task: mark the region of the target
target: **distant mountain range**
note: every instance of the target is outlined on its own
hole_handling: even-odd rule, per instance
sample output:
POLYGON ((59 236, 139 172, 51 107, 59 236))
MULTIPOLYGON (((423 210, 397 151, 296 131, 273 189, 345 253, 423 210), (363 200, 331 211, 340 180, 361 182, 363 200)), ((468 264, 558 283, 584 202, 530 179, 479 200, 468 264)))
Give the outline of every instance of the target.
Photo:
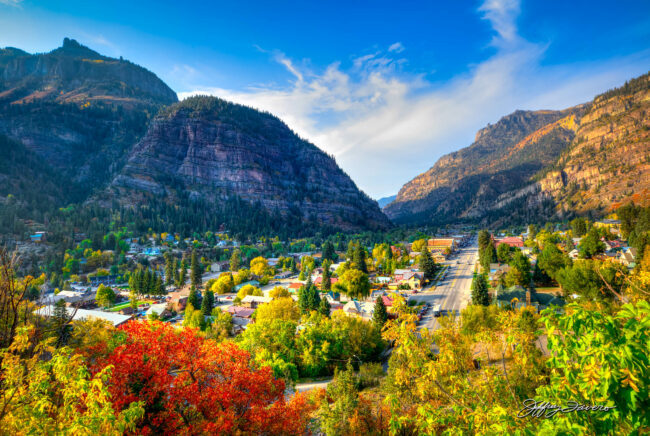
POLYGON ((455 222, 459 220, 497 224, 521 223, 566 218, 576 214, 600 215, 613 210, 625 202, 634 201, 638 204, 649 203, 650 175, 650 76, 646 74, 627 83, 622 87, 597 96, 592 102, 561 111, 518 111, 479 131, 473 144, 439 159, 432 168, 404 185, 393 202, 382 209, 394 222, 411 224, 455 222))
POLYGON ((389 204, 395 200, 397 196, 396 195, 392 195, 392 196, 383 197, 377 200, 379 207, 383 209, 385 206, 389 204))
POLYGON ((61 48, 42 54, 31 54, 16 48, 0 49, 0 157, 11 157, 0 168, 0 178, 8 181, 0 190, 1 195, 13 194, 15 200, 43 209, 75 203, 140 206, 163 202, 189 208, 198 200, 206 215, 229 199, 239 199, 252 205, 259 205, 270 214, 264 219, 290 219, 315 231, 322 227, 338 230, 387 229, 391 224, 374 201, 362 193, 331 157, 313 145, 299 138, 283 123, 272 115, 214 98, 194 98, 178 104, 176 93, 154 74, 126 60, 106 57, 66 37, 61 48), (29 177, 38 168, 38 179, 29 177))
MULTIPOLYGON (((461 221, 477 223, 505 224, 568 218, 576 214, 601 215, 631 201, 648 205, 650 185, 650 78, 647 74, 594 98, 592 102, 559 111, 517 111, 479 131, 472 145, 447 155, 402 187, 396 197, 385 197, 376 202, 359 190, 330 156, 293 133, 288 126, 272 115, 212 97, 194 97, 179 103, 176 94, 153 73, 126 60, 106 57, 66 37, 61 47, 45 54, 31 54, 16 48, 0 49, 0 203, 12 202, 26 219, 36 212, 45 220, 46 212, 73 203, 105 207, 155 208, 138 214, 164 227, 166 219, 196 224, 206 215, 205 226, 221 223, 249 231, 259 222, 272 232, 282 228, 336 231, 384 230, 392 226, 387 216, 399 224, 443 224, 461 221)), ((0 220, 12 220, 13 212, 0 220)))

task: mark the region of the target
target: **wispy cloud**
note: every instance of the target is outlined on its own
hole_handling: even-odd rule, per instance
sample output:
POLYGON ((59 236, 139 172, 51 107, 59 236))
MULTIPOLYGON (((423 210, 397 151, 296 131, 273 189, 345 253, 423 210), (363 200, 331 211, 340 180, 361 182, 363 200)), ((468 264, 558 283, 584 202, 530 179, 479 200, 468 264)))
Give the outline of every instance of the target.
POLYGON ((8 5, 9 6, 20 7, 20 4, 24 1, 22 0, 0 0, 0 4, 8 5))
POLYGON ((399 53, 403 51, 404 51, 405 47, 403 46, 401 42, 396 42, 394 43, 388 47, 388 51, 391 52, 399 53))
POLYGON ((644 71, 650 57, 650 53, 600 63, 544 67, 540 65, 546 46, 527 41, 518 34, 516 23, 519 12, 519 2, 511 0, 486 0, 477 11, 491 24, 495 34, 491 44, 497 51, 492 57, 468 68, 466 72, 442 84, 433 84, 423 77, 407 74, 402 67, 408 60, 398 56, 404 47, 398 42, 384 50, 355 57, 348 68, 337 60, 321 70, 313 70, 279 52, 273 53, 273 59, 283 65, 294 79, 283 87, 259 86, 243 90, 224 89, 206 86, 181 94, 180 98, 199 93, 206 93, 275 113, 301 135, 336 156, 338 162, 366 192, 377 197, 395 193, 401 185, 432 165, 441 155, 470 144, 478 129, 517 109, 562 108, 589 100, 596 93, 622 82, 630 76, 644 71))

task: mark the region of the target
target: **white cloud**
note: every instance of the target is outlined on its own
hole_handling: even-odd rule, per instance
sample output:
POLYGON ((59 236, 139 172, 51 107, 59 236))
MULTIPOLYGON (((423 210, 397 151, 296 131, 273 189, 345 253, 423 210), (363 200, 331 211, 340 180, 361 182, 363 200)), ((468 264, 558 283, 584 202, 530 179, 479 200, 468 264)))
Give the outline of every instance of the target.
POLYGON ((489 21, 493 29, 498 35, 493 41, 494 45, 503 47, 508 44, 516 43, 520 39, 517 32, 516 20, 520 11, 520 4, 519 0, 485 0, 478 10, 483 13, 483 18, 489 21))
POLYGON ((204 86, 178 96, 182 98, 192 94, 207 93, 274 113, 286 122, 291 128, 323 149, 335 155, 339 163, 363 190, 376 197, 393 194, 406 182, 433 165, 440 156, 470 144, 478 129, 517 109, 559 109, 589 100, 597 93, 623 82, 627 78, 645 72, 649 63, 650 52, 602 63, 548 67, 539 66, 546 46, 529 42, 517 35, 516 20, 519 10, 519 1, 488 0, 478 9, 491 24, 496 34, 492 43, 498 50, 492 57, 470 68, 466 72, 441 85, 430 83, 421 76, 408 75, 400 68, 407 60, 393 57, 401 51, 394 43, 386 52, 376 52, 352 59, 352 67, 344 68, 340 62, 334 62, 322 70, 310 70, 281 53, 276 53, 273 58, 285 67, 295 79, 283 87, 260 86, 238 91, 204 86))
POLYGON ((8 5, 9 6, 20 7, 20 4, 24 1, 22 0, 0 0, 0 4, 8 5))
POLYGON ((402 42, 395 42, 395 43, 391 45, 388 47, 388 51, 391 52, 399 53, 405 50, 405 47, 400 43, 402 42))

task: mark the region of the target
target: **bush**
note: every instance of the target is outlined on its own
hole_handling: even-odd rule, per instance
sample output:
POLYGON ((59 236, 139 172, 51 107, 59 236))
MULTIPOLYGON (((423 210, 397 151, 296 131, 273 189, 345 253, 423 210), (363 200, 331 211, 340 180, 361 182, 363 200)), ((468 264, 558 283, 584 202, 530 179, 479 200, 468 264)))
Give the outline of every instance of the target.
POLYGON ((380 380, 384 377, 385 374, 381 363, 364 363, 360 365, 358 377, 360 387, 361 389, 365 388, 378 386, 380 384, 380 380))

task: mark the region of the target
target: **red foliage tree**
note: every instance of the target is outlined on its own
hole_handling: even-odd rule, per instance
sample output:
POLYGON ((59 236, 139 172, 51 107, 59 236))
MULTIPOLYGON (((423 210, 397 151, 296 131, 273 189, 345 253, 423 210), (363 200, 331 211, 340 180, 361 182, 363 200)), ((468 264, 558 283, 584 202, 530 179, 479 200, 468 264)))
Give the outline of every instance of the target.
POLYGON ((109 389, 116 410, 122 410, 135 401, 144 401, 146 414, 138 427, 138 433, 149 434, 304 434, 307 426, 309 406, 303 396, 296 396, 285 402, 283 381, 275 379, 269 367, 256 368, 247 352, 228 342, 219 344, 212 340, 200 337, 194 329, 177 329, 165 323, 130 322, 121 329, 126 333, 126 342, 96 361, 95 372, 110 364, 113 368, 109 389))

